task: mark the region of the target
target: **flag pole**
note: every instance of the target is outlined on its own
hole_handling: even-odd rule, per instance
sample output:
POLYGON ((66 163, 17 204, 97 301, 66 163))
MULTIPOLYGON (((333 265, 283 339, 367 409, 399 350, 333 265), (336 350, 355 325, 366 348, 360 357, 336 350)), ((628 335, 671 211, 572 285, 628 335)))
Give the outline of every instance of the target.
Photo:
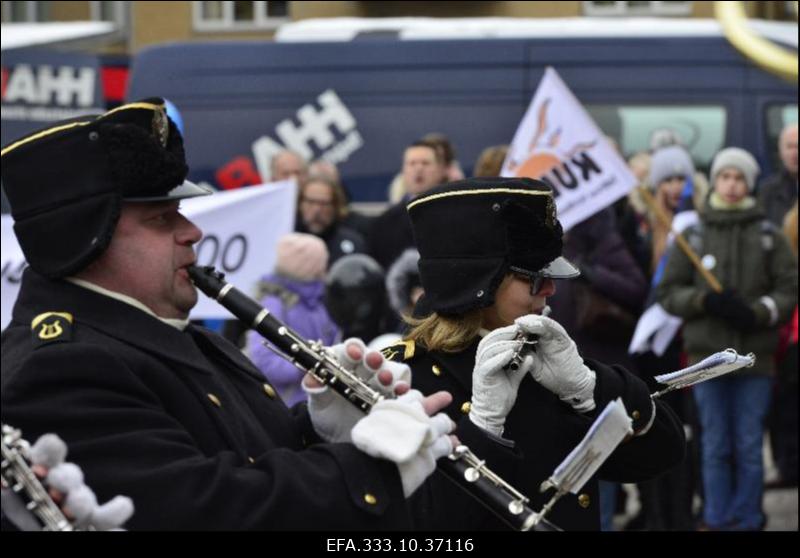
POLYGON ((656 202, 653 196, 647 187, 639 186, 637 189, 647 205, 659 221, 672 232, 677 243, 684 252, 701 275, 713 290, 718 293, 723 292, 723 287, 714 275, 707 269, 702 264, 699 257, 686 240, 683 235, 672 230, 671 223, 671 219, 666 215, 661 207, 656 202))

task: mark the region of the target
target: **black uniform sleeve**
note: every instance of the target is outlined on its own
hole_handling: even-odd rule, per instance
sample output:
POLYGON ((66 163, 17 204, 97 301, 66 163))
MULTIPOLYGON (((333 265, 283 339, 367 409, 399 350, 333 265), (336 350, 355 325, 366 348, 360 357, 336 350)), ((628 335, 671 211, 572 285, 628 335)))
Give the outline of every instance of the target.
POLYGON ((684 459, 686 442, 682 425, 672 410, 666 403, 656 400, 654 406, 650 396, 650 392, 645 382, 618 365, 609 366, 587 359, 585 364, 596 373, 595 401, 598 413, 612 400, 621 397, 629 414, 633 419, 634 432, 639 434, 622 442, 598 472, 599 479, 623 482, 637 482, 647 480, 676 466, 684 459), (652 424, 645 434, 641 433, 652 420, 652 424))
POLYGON ((349 444, 319 444, 303 450, 277 446, 247 462, 232 451, 209 451, 164 409, 168 404, 142 382, 121 359, 105 349, 68 344, 58 344, 35 351, 2 388, 3 421, 19 427, 34 439, 42 433, 55 431, 68 443, 70 459, 84 469, 87 484, 95 490, 101 502, 119 493, 132 497, 136 510, 126 527, 134 529, 314 529, 408 529, 410 521, 396 465, 369 457, 349 444))

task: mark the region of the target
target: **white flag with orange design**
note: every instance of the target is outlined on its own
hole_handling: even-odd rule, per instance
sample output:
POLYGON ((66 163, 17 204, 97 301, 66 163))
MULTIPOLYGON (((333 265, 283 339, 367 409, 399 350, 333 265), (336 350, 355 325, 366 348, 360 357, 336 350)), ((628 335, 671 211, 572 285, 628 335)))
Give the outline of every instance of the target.
POLYGON ((502 176, 526 177, 539 179, 549 184, 554 191, 559 220, 565 231, 629 193, 637 182, 624 160, 610 143, 588 113, 552 67, 547 67, 533 99, 514 136, 501 172, 502 176))

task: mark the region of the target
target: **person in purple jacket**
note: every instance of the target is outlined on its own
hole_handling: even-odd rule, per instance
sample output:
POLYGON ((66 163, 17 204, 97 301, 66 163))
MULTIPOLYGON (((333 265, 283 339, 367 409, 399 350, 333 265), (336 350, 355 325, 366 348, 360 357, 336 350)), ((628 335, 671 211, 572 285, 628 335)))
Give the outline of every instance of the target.
MULTIPOLYGON (((257 286, 257 300, 276 317, 307 339, 320 340, 326 346, 340 342, 340 332, 323 305, 324 279, 328 258, 328 252, 324 241, 310 234, 290 233, 280 239, 277 246, 277 260, 274 272, 263 277, 257 286)), ((262 335, 250 330, 247 341, 247 354, 277 390, 288 407, 307 398, 300 384, 305 373, 264 345, 262 335)))

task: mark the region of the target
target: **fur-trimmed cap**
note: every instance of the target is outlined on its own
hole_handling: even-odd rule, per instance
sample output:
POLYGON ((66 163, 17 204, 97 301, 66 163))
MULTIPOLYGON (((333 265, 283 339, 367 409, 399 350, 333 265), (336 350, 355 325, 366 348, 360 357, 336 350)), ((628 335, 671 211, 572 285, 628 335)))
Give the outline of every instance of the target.
POLYGON ((412 200, 407 207, 411 219, 416 245, 420 252, 419 271, 425 294, 418 302, 413 315, 421 317, 434 312, 446 315, 461 314, 473 309, 487 307, 493 304, 496 290, 511 267, 524 272, 554 278, 570 278, 579 275, 578 269, 561 256, 563 230, 556 217, 556 209, 552 191, 544 182, 527 178, 472 178, 439 186, 412 200))
POLYGON ((2 180, 12 210, 15 232, 28 262, 35 271, 52 278, 75 274, 95 259, 108 247, 118 220, 123 201, 159 201, 207 195, 212 192, 185 180, 188 170, 181 136, 175 125, 167 116, 164 99, 150 98, 121 106, 101 115, 89 115, 57 123, 12 142, 2 149, 2 180))

